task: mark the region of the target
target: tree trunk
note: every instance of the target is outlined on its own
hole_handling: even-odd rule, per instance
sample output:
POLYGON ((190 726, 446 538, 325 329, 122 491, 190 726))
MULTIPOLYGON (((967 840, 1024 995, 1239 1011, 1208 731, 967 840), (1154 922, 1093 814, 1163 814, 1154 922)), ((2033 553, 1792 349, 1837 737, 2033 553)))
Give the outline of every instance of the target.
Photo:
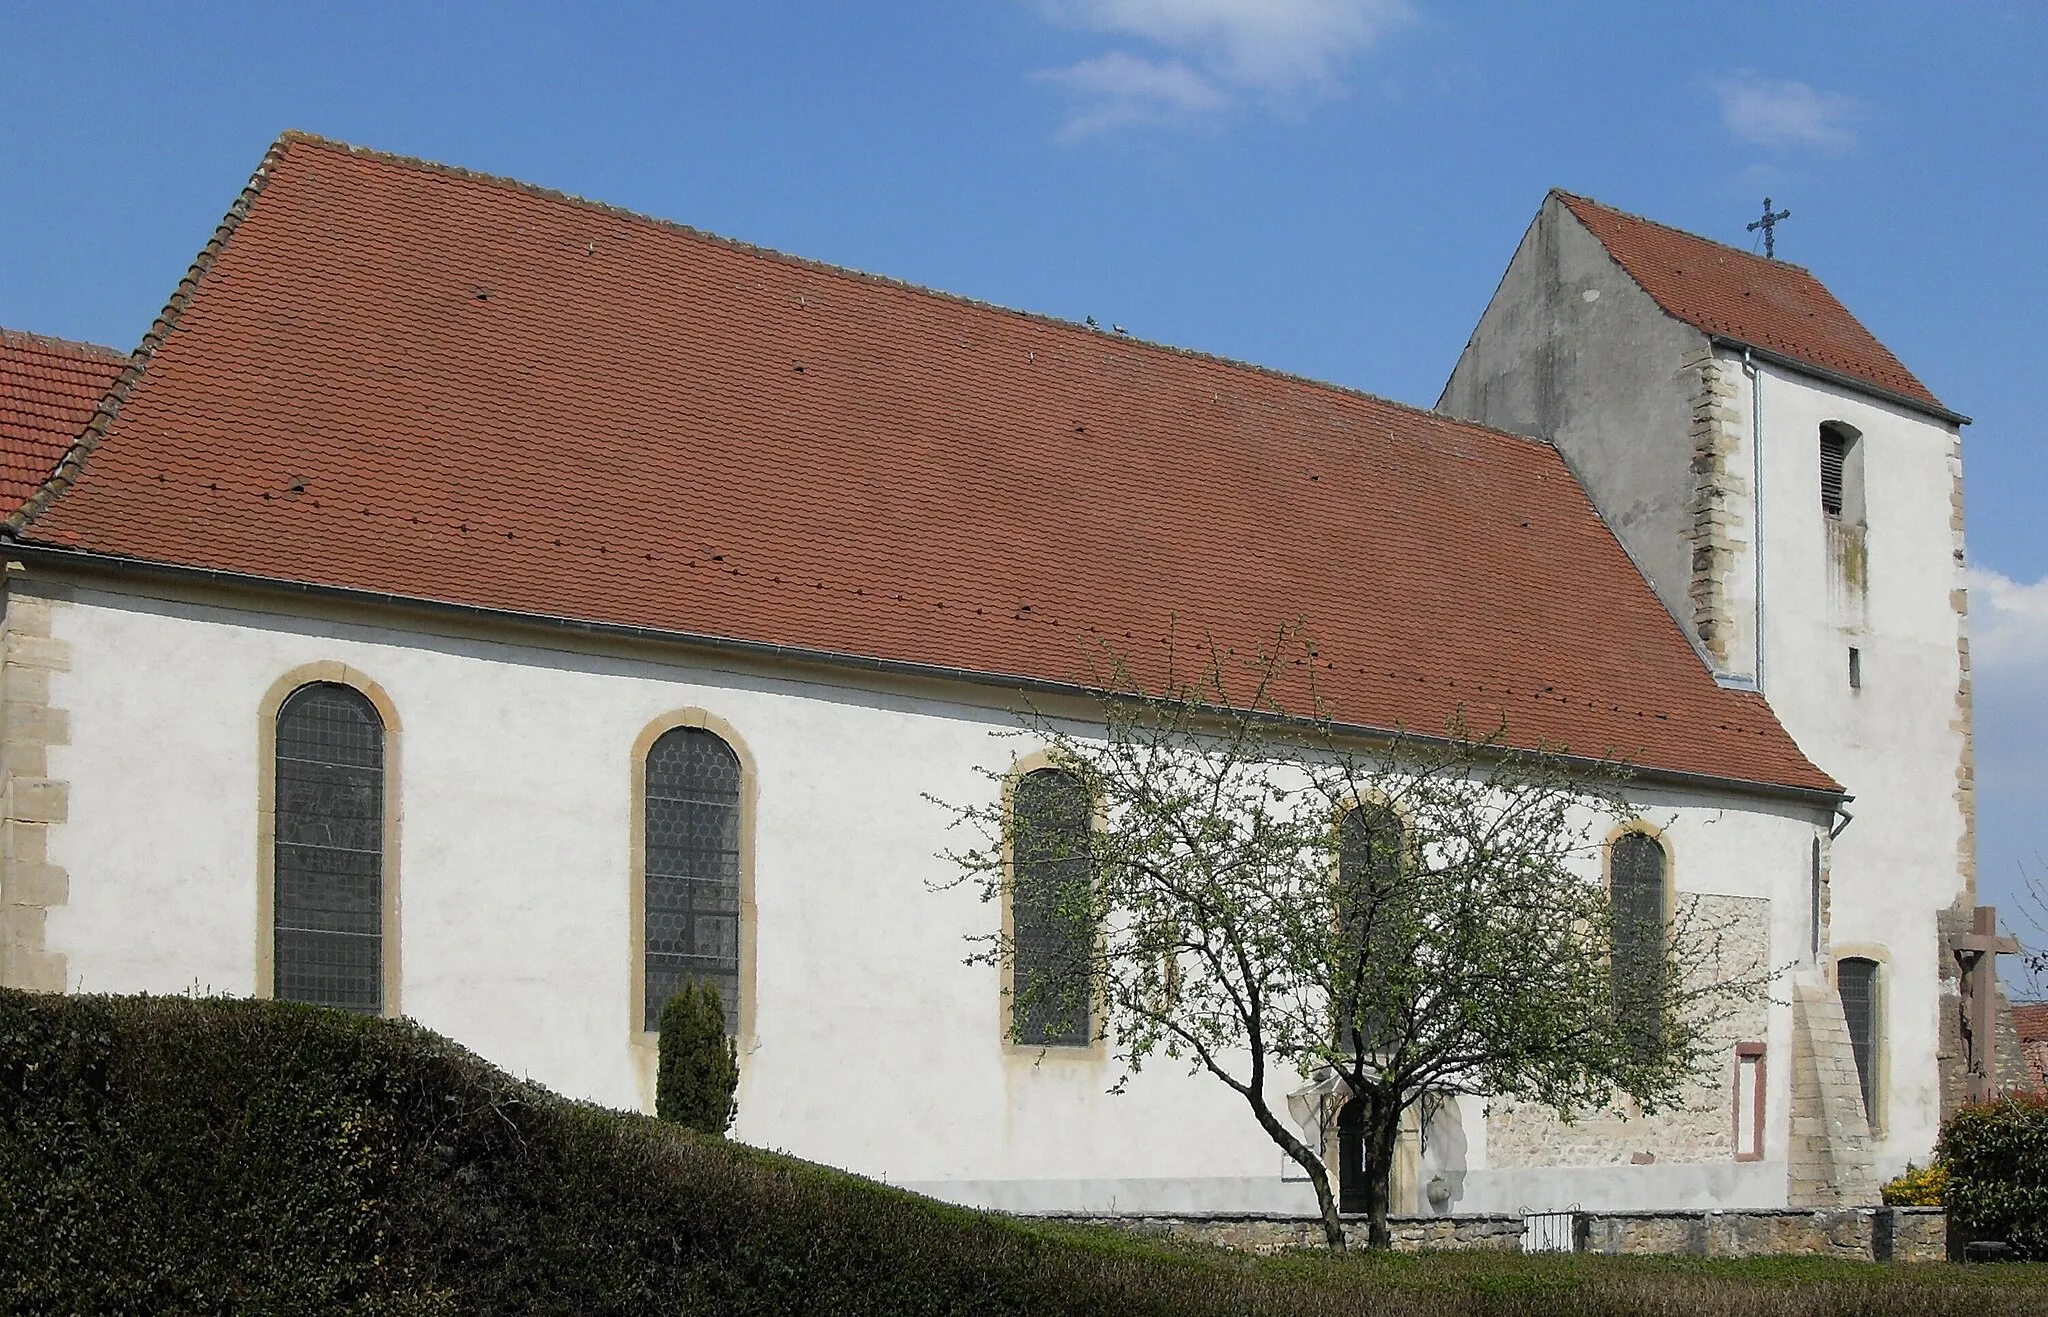
POLYGON ((1308 1173, 1316 1193, 1327 1247, 1332 1251, 1343 1251, 1347 1246, 1338 1211, 1338 1204, 1328 1171, 1319 1155, 1291 1133, 1268 1106, 1259 1090, 1255 1088, 1244 1093, 1261 1125, 1277 1145, 1308 1173))
POLYGON ((1338 1252, 1346 1250, 1347 1242, 1342 1226, 1335 1192, 1330 1182, 1329 1172, 1319 1157, 1312 1156, 1305 1158, 1297 1158, 1309 1175, 1316 1192, 1326 1245, 1330 1251, 1338 1252))
POLYGON ((1369 1230, 1368 1245, 1375 1250, 1389 1249, 1392 1243, 1389 1216, 1392 1172, 1399 1139, 1402 1110, 1400 1103, 1387 1095, 1375 1094, 1370 1097, 1364 1136, 1364 1158, 1369 1230))

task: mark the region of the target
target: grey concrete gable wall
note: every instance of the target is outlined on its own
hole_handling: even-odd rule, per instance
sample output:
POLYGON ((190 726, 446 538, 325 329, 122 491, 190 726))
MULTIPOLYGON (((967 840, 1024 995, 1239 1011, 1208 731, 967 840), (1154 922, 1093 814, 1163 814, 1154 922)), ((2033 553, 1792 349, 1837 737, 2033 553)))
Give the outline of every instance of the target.
POLYGON ((1645 571, 1668 611, 1696 641, 1692 600, 1692 400, 1695 369, 1687 363, 1709 345, 1703 333, 1666 315, 1554 195, 1545 200, 1450 377, 1437 408, 1449 415, 1544 439, 1559 447, 1615 533, 1645 571))

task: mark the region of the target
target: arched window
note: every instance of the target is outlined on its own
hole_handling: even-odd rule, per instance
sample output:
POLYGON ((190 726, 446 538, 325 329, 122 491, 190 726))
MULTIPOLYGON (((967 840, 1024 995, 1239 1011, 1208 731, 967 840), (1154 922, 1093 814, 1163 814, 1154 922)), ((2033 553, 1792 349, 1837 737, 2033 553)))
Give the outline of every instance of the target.
POLYGON ((1018 1043, 1031 1046, 1086 1047, 1093 1041, 1095 1021, 1091 967, 1096 930, 1093 908, 1092 799, 1086 785, 1072 773, 1040 768, 1016 781, 1012 797, 1011 981, 1013 1034, 1018 1043))
POLYGON ((373 1015, 384 1010, 383 931, 385 727, 370 699, 350 686, 320 681, 296 689, 280 706, 275 729, 274 939, 273 992, 276 999, 320 1004, 373 1015))
POLYGON ((645 764, 644 1029, 657 1031, 662 1008, 685 982, 712 982, 723 996, 728 1035, 738 1034, 740 977, 739 954, 741 895, 741 763, 732 748, 718 735, 701 728, 684 726, 665 732, 650 747, 645 764))
POLYGON ((1629 831, 1613 841, 1610 854, 1609 890, 1614 917, 1614 951, 1611 967, 1615 1009, 1626 1035, 1637 1052, 1647 1054, 1659 1045, 1663 1029, 1662 1006, 1669 969, 1666 852, 1656 837, 1629 831))
POLYGON ((1879 961, 1860 957, 1845 957, 1838 962, 1837 983, 1867 1119, 1875 1126, 1878 1117, 1876 1095, 1878 1050, 1880 1037, 1879 984, 1879 961))
POLYGON ((1379 1000, 1388 968, 1407 959, 1414 905, 1403 879, 1405 834, 1399 817, 1387 805, 1375 803, 1349 809, 1340 820, 1337 904, 1338 954, 1332 975, 1339 1043, 1351 1051, 1375 1052, 1390 1040, 1394 1024, 1387 1016, 1396 1003, 1379 1000))

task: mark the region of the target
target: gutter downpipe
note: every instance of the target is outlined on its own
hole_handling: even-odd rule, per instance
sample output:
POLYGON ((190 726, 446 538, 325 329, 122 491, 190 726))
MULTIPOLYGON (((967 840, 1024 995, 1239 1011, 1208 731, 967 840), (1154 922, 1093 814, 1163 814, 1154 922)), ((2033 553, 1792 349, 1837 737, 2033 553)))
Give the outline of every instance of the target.
POLYGON ((1763 459, 1761 445, 1761 371, 1752 360, 1750 349, 1744 346, 1741 367, 1750 381, 1752 397, 1752 425, 1751 440, 1753 463, 1752 484, 1753 506, 1752 547, 1754 567, 1754 679, 1758 692, 1764 691, 1765 672, 1764 616, 1765 610, 1763 459))

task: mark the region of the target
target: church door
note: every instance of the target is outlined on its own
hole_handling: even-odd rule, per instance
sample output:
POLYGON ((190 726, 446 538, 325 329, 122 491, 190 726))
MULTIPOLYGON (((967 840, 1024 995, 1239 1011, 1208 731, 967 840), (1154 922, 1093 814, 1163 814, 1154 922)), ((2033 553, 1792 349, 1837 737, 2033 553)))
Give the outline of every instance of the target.
POLYGON ((1365 1102, 1354 1098, 1341 1108, 1337 1120, 1338 1142, 1338 1208, 1341 1213, 1362 1213, 1368 1210, 1364 1152, 1365 1102))

